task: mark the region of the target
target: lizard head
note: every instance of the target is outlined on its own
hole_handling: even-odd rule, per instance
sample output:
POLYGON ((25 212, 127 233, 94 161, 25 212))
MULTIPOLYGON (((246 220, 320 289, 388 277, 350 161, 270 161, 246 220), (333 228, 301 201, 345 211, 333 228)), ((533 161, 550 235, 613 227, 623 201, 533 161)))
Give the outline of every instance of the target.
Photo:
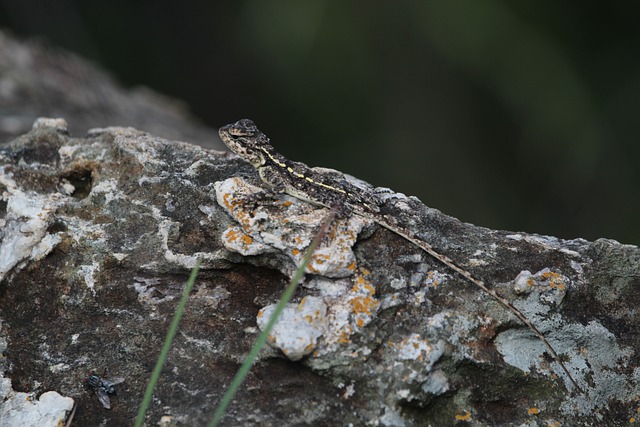
POLYGON ((260 147, 264 145, 268 145, 269 139, 261 132, 257 128, 253 121, 245 118, 234 123, 224 126, 219 129, 219 134, 221 139, 230 150, 257 168, 265 164, 266 161, 264 152, 260 147))

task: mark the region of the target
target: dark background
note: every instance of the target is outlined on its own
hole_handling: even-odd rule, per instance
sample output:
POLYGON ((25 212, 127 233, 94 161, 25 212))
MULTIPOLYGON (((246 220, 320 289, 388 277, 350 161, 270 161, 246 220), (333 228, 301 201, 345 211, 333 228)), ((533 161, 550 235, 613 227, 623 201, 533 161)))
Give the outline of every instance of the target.
POLYGON ((495 0, 394 2, 390 1, 197 1, 165 4, 157 1, 76 1, 0 0, 0 27, 20 37, 38 36, 99 63, 128 87, 143 85, 182 99, 203 122, 215 127, 246 117, 252 118, 284 155, 307 164, 336 168, 378 185, 419 197, 423 202, 466 221, 487 227, 550 234, 565 238, 614 238, 626 243, 640 244, 640 24, 640 2, 559 2, 554 0, 506 1, 495 0))

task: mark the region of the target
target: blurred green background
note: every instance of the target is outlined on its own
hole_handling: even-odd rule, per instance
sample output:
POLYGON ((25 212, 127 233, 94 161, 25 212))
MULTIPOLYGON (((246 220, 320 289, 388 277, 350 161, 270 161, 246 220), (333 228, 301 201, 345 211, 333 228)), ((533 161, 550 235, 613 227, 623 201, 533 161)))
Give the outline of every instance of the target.
POLYGON ((0 0, 0 26, 21 37, 37 35, 99 63, 127 86, 144 85, 184 100, 201 120, 214 127, 245 117, 252 118, 284 155, 308 164, 336 168, 378 185, 419 197, 422 201, 464 221, 492 228, 550 234, 565 238, 609 238, 640 245, 640 1, 587 2, 471 0, 467 1, 322 1, 274 0, 165 2, 153 1, 74 1, 0 0))

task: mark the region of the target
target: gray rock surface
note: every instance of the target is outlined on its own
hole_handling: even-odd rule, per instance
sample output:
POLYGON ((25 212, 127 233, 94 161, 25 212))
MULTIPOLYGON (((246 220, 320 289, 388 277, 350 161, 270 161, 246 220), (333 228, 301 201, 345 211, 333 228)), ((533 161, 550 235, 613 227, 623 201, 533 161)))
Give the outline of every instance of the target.
MULTIPOLYGON (((176 425, 205 425, 284 287, 327 211, 287 197, 252 207, 243 197, 256 191, 259 183, 253 169, 235 156, 163 139, 129 128, 93 129, 83 138, 69 136, 64 120, 43 120, 0 152, 0 326, 0 342, 7 342, 1 365, 15 392, 40 394, 51 390, 74 399, 78 406, 73 425, 131 425, 182 289, 197 258, 204 262, 147 418, 147 426, 163 420, 176 425), (109 376, 125 377, 107 411, 82 383, 88 371, 106 371, 109 376)), ((583 391, 575 390, 539 340, 506 309, 403 239, 358 217, 337 219, 276 331, 225 418, 226 425, 367 425, 398 426, 495 425, 627 425, 636 412, 639 389, 639 249, 604 239, 593 242, 491 230, 466 224, 423 205, 418 199, 380 189, 398 220, 417 231, 435 247, 484 280, 513 302, 539 327, 564 360, 583 391)))
POLYGON ((109 125, 130 126, 167 138, 187 141, 211 148, 223 148, 214 130, 203 125, 192 115, 184 102, 140 86, 129 89, 123 88, 106 72, 81 57, 37 39, 19 40, 0 30, 0 143, 5 143, 16 137, 29 131, 35 119, 42 116, 63 117, 68 121, 72 133, 83 133, 90 128, 109 125))

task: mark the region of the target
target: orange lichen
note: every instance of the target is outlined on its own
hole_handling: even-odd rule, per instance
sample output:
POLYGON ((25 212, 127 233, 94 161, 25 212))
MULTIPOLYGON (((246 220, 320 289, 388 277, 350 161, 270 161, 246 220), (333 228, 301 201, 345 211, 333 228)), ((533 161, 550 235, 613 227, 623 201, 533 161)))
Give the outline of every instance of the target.
MULTIPOLYGON (((369 273, 366 271, 355 276, 353 286, 350 292, 355 295, 349 301, 351 305, 353 314, 362 315, 370 316, 380 305, 379 301, 374 297, 376 292, 375 287, 370 284, 364 276, 369 273)), ((361 317, 356 320, 356 325, 360 327, 364 326, 366 319, 361 317)))
POLYGON ((539 414, 540 410, 539 409, 535 407, 531 407, 530 409, 529 407, 527 411, 528 415, 535 415, 539 414))
POLYGON ((336 228, 332 227, 328 232, 327 235, 329 239, 329 240, 333 240, 336 238, 336 234, 337 232, 336 228))
POLYGON ((301 301, 298 304, 297 309, 300 310, 301 310, 305 303, 306 303, 307 297, 306 295, 305 297, 303 297, 301 301))
POLYGON ((253 239, 249 236, 243 233, 237 231, 237 229, 231 228, 226 231, 225 236, 226 240, 230 243, 234 243, 239 241, 245 245, 250 245, 253 243, 253 239))
POLYGON ((346 344, 349 343, 350 330, 349 332, 345 330, 346 331, 341 331, 340 335, 337 341, 342 344, 346 344))
POLYGON ((546 271, 541 274, 542 278, 548 282, 549 287, 555 289, 564 290, 566 286, 564 282, 564 278, 560 274, 550 271, 546 271))
POLYGON ((462 415, 457 414, 455 415, 455 419, 458 421, 470 421, 471 419, 471 413, 468 411, 464 411, 466 412, 462 415))
POLYGON ((229 242, 235 242, 238 238, 238 234, 235 230, 231 229, 229 229, 226 234, 226 237, 229 242))
POLYGON ((327 260, 331 259, 325 254, 320 254, 316 253, 312 256, 311 261, 311 263, 315 263, 321 265, 328 261, 327 260))
POLYGON ((352 307, 352 311, 357 314, 363 313, 364 314, 370 315, 372 311, 376 309, 379 305, 379 301, 376 299, 369 296, 363 297, 359 296, 354 298, 350 302, 352 307))
POLYGON ((428 286, 433 287, 437 287, 440 283, 437 279, 436 272, 432 271, 429 271, 427 277, 429 282, 428 286))

